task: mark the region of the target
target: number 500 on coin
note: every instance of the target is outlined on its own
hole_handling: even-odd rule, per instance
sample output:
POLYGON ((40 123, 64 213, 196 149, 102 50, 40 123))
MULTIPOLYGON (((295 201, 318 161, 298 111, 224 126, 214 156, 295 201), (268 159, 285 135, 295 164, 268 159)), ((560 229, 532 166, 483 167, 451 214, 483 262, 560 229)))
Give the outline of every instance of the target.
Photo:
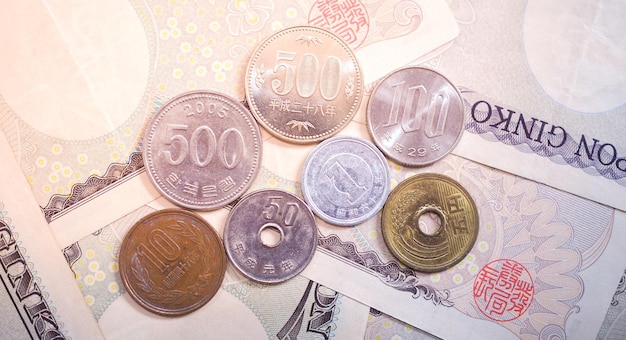
POLYGON ((228 96, 210 91, 195 91, 181 94, 163 105, 148 124, 144 141, 144 164, 151 180, 158 190, 167 198, 180 206, 192 209, 210 210, 219 208, 235 200, 249 188, 259 169, 262 145, 259 128, 250 112, 240 103, 228 96))

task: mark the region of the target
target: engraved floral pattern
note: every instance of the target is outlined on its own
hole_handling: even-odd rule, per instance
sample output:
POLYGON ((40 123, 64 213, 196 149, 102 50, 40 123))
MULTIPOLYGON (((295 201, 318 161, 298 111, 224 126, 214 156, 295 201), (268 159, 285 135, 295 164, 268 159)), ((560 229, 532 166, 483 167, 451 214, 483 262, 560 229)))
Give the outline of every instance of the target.
POLYGON ((125 292, 119 273, 119 267, 117 258, 120 242, 111 227, 106 227, 80 241, 64 249, 64 253, 74 274, 76 283, 82 292, 86 303, 91 309, 97 321, 114 300, 125 292))
POLYGON ((194 292, 188 287, 188 289, 184 291, 175 289, 167 289, 158 285, 151 279, 148 271, 139 260, 138 255, 133 255, 131 262, 131 270, 133 275, 136 280, 137 287, 147 293, 146 297, 163 304, 169 304, 180 305, 187 302, 187 300, 193 296, 194 292))
POLYGON ((227 5, 230 12, 227 17, 229 32, 234 36, 244 35, 261 30, 269 18, 274 6, 271 1, 261 0, 234 0, 227 5))

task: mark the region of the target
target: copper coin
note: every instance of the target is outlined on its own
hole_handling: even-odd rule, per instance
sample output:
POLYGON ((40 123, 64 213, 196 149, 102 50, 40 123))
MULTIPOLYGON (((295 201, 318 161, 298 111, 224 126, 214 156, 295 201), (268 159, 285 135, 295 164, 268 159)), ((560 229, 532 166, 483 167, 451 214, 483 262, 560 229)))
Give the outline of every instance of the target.
POLYGON ((150 179, 163 196, 176 204, 186 208, 208 210, 220 208, 240 197, 250 186, 260 167, 262 141, 258 125, 248 109, 241 103, 226 95, 209 91, 194 91, 178 95, 162 106, 147 125, 143 152, 145 167, 150 179))
POLYGON ((167 316, 175 316, 189 313, 205 305, 216 293, 220 287, 224 277, 226 268, 226 257, 222 242, 216 231, 197 214, 179 209, 164 209, 147 215, 134 224, 122 242, 119 257, 120 274, 125 288, 133 299, 144 308, 154 313, 167 316))
POLYGON ((358 109, 362 98, 363 84, 361 69, 354 54, 346 43, 334 34, 324 29, 307 26, 299 26, 278 31, 264 41, 252 55, 247 68, 245 85, 247 98, 251 111, 259 123, 275 136, 288 142, 297 143, 310 143, 320 141, 335 134, 348 124, 358 109))
POLYGON ((404 166, 422 166, 430 164, 444 157, 456 146, 464 130, 464 105, 460 93, 448 79, 436 71, 420 67, 407 67, 396 70, 385 76, 375 88, 370 97, 366 112, 368 130, 374 142, 387 157, 404 166))
POLYGON ((384 240, 392 254, 407 266, 422 272, 439 272, 458 264, 469 252, 477 239, 479 221, 477 208, 471 196, 458 182, 447 176, 431 173, 426 173, 413 176, 403 181, 391 192, 383 209, 381 227, 384 240))

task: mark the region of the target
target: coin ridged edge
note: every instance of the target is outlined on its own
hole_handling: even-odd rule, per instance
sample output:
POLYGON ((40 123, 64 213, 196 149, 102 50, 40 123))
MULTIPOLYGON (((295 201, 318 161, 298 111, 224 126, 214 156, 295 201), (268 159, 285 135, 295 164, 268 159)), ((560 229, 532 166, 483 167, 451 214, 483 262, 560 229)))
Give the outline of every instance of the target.
POLYGON ((161 194, 169 200, 178 205, 185 208, 197 210, 215 210, 221 208, 234 201, 249 189, 260 168, 262 160, 262 136, 257 122, 251 112, 240 102, 228 95, 210 90, 196 90, 179 94, 174 97, 162 105, 152 117, 146 126, 147 130, 143 137, 143 146, 142 151, 144 166, 153 185, 161 194), (218 200, 211 201, 211 204, 198 204, 191 200, 182 198, 178 195, 164 189, 166 187, 154 169, 152 152, 148 151, 148 144, 152 141, 157 123, 172 107, 189 99, 201 98, 210 97, 221 101, 228 104, 232 104, 243 117, 250 128, 250 132, 258 138, 254 138, 253 156, 256 161, 252 163, 252 168, 241 185, 239 186, 240 190, 235 190, 230 194, 225 196, 218 200), (227 102, 224 98, 231 101, 227 102))
POLYGON ((252 57, 248 63, 245 75, 245 91, 247 101, 250 107, 250 111, 257 121, 274 136, 284 141, 299 144, 306 144, 315 143, 326 139, 334 135, 343 129, 352 119, 356 114, 361 104, 363 88, 363 82, 362 71, 355 54, 345 42, 333 32, 316 26, 311 26, 302 25, 285 28, 279 31, 275 32, 264 40, 252 53, 252 57), (316 30, 321 32, 340 44, 348 53, 354 65, 357 76, 356 79, 360 79, 360 86, 356 86, 355 95, 355 103, 352 105, 350 113, 341 122, 331 129, 324 133, 313 136, 300 136, 284 133, 279 129, 275 128, 268 120, 256 113, 259 109, 254 99, 250 94, 250 74, 252 69, 257 63, 260 51, 264 50, 271 42, 277 39, 282 35, 295 30, 316 30))
POLYGON ((466 123, 465 112, 465 102, 458 87, 445 76, 439 72, 428 67, 414 66, 404 66, 391 71, 378 80, 372 90, 367 103, 366 104, 366 125, 370 137, 376 146, 392 161, 399 165, 413 168, 424 167, 432 164, 448 155, 458 144, 464 132, 466 123), (419 69, 434 73, 440 76, 452 86, 460 101, 462 107, 461 111, 462 121, 462 125, 461 132, 451 147, 449 151, 431 161, 417 164, 413 163, 405 162, 390 154, 388 150, 379 144, 380 142, 374 133, 371 120, 370 103, 373 99, 375 94, 378 89, 385 81, 387 79, 399 72, 406 70, 407 69, 419 69))

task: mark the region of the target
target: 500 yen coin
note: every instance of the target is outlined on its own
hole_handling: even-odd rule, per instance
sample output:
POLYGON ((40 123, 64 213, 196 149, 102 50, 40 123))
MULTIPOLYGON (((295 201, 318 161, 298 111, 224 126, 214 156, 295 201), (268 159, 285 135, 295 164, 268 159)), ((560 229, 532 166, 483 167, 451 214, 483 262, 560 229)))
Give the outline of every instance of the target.
POLYGON ((362 74, 356 57, 347 44, 333 33, 320 28, 309 26, 300 26, 284 29, 275 33, 264 41, 252 55, 246 73, 246 94, 250 109, 259 123, 275 136, 292 143, 311 143, 323 140, 335 134, 348 124, 358 109, 362 96, 362 74))
POLYGON ((199 216, 191 212, 179 209, 164 209, 147 215, 134 224, 122 242, 119 258, 120 272, 123 283, 131 297, 141 306, 154 313, 167 316, 177 316, 191 312, 203 306, 215 295, 221 284, 226 271, 226 257, 222 242, 212 227, 199 216))
POLYGON ((470 194, 457 182, 451 178, 440 174, 426 173, 413 176, 403 181, 391 192, 383 209, 381 226, 384 239, 392 254, 407 266, 422 272, 439 272, 458 264, 469 252, 477 239, 479 222, 477 208, 470 194))

